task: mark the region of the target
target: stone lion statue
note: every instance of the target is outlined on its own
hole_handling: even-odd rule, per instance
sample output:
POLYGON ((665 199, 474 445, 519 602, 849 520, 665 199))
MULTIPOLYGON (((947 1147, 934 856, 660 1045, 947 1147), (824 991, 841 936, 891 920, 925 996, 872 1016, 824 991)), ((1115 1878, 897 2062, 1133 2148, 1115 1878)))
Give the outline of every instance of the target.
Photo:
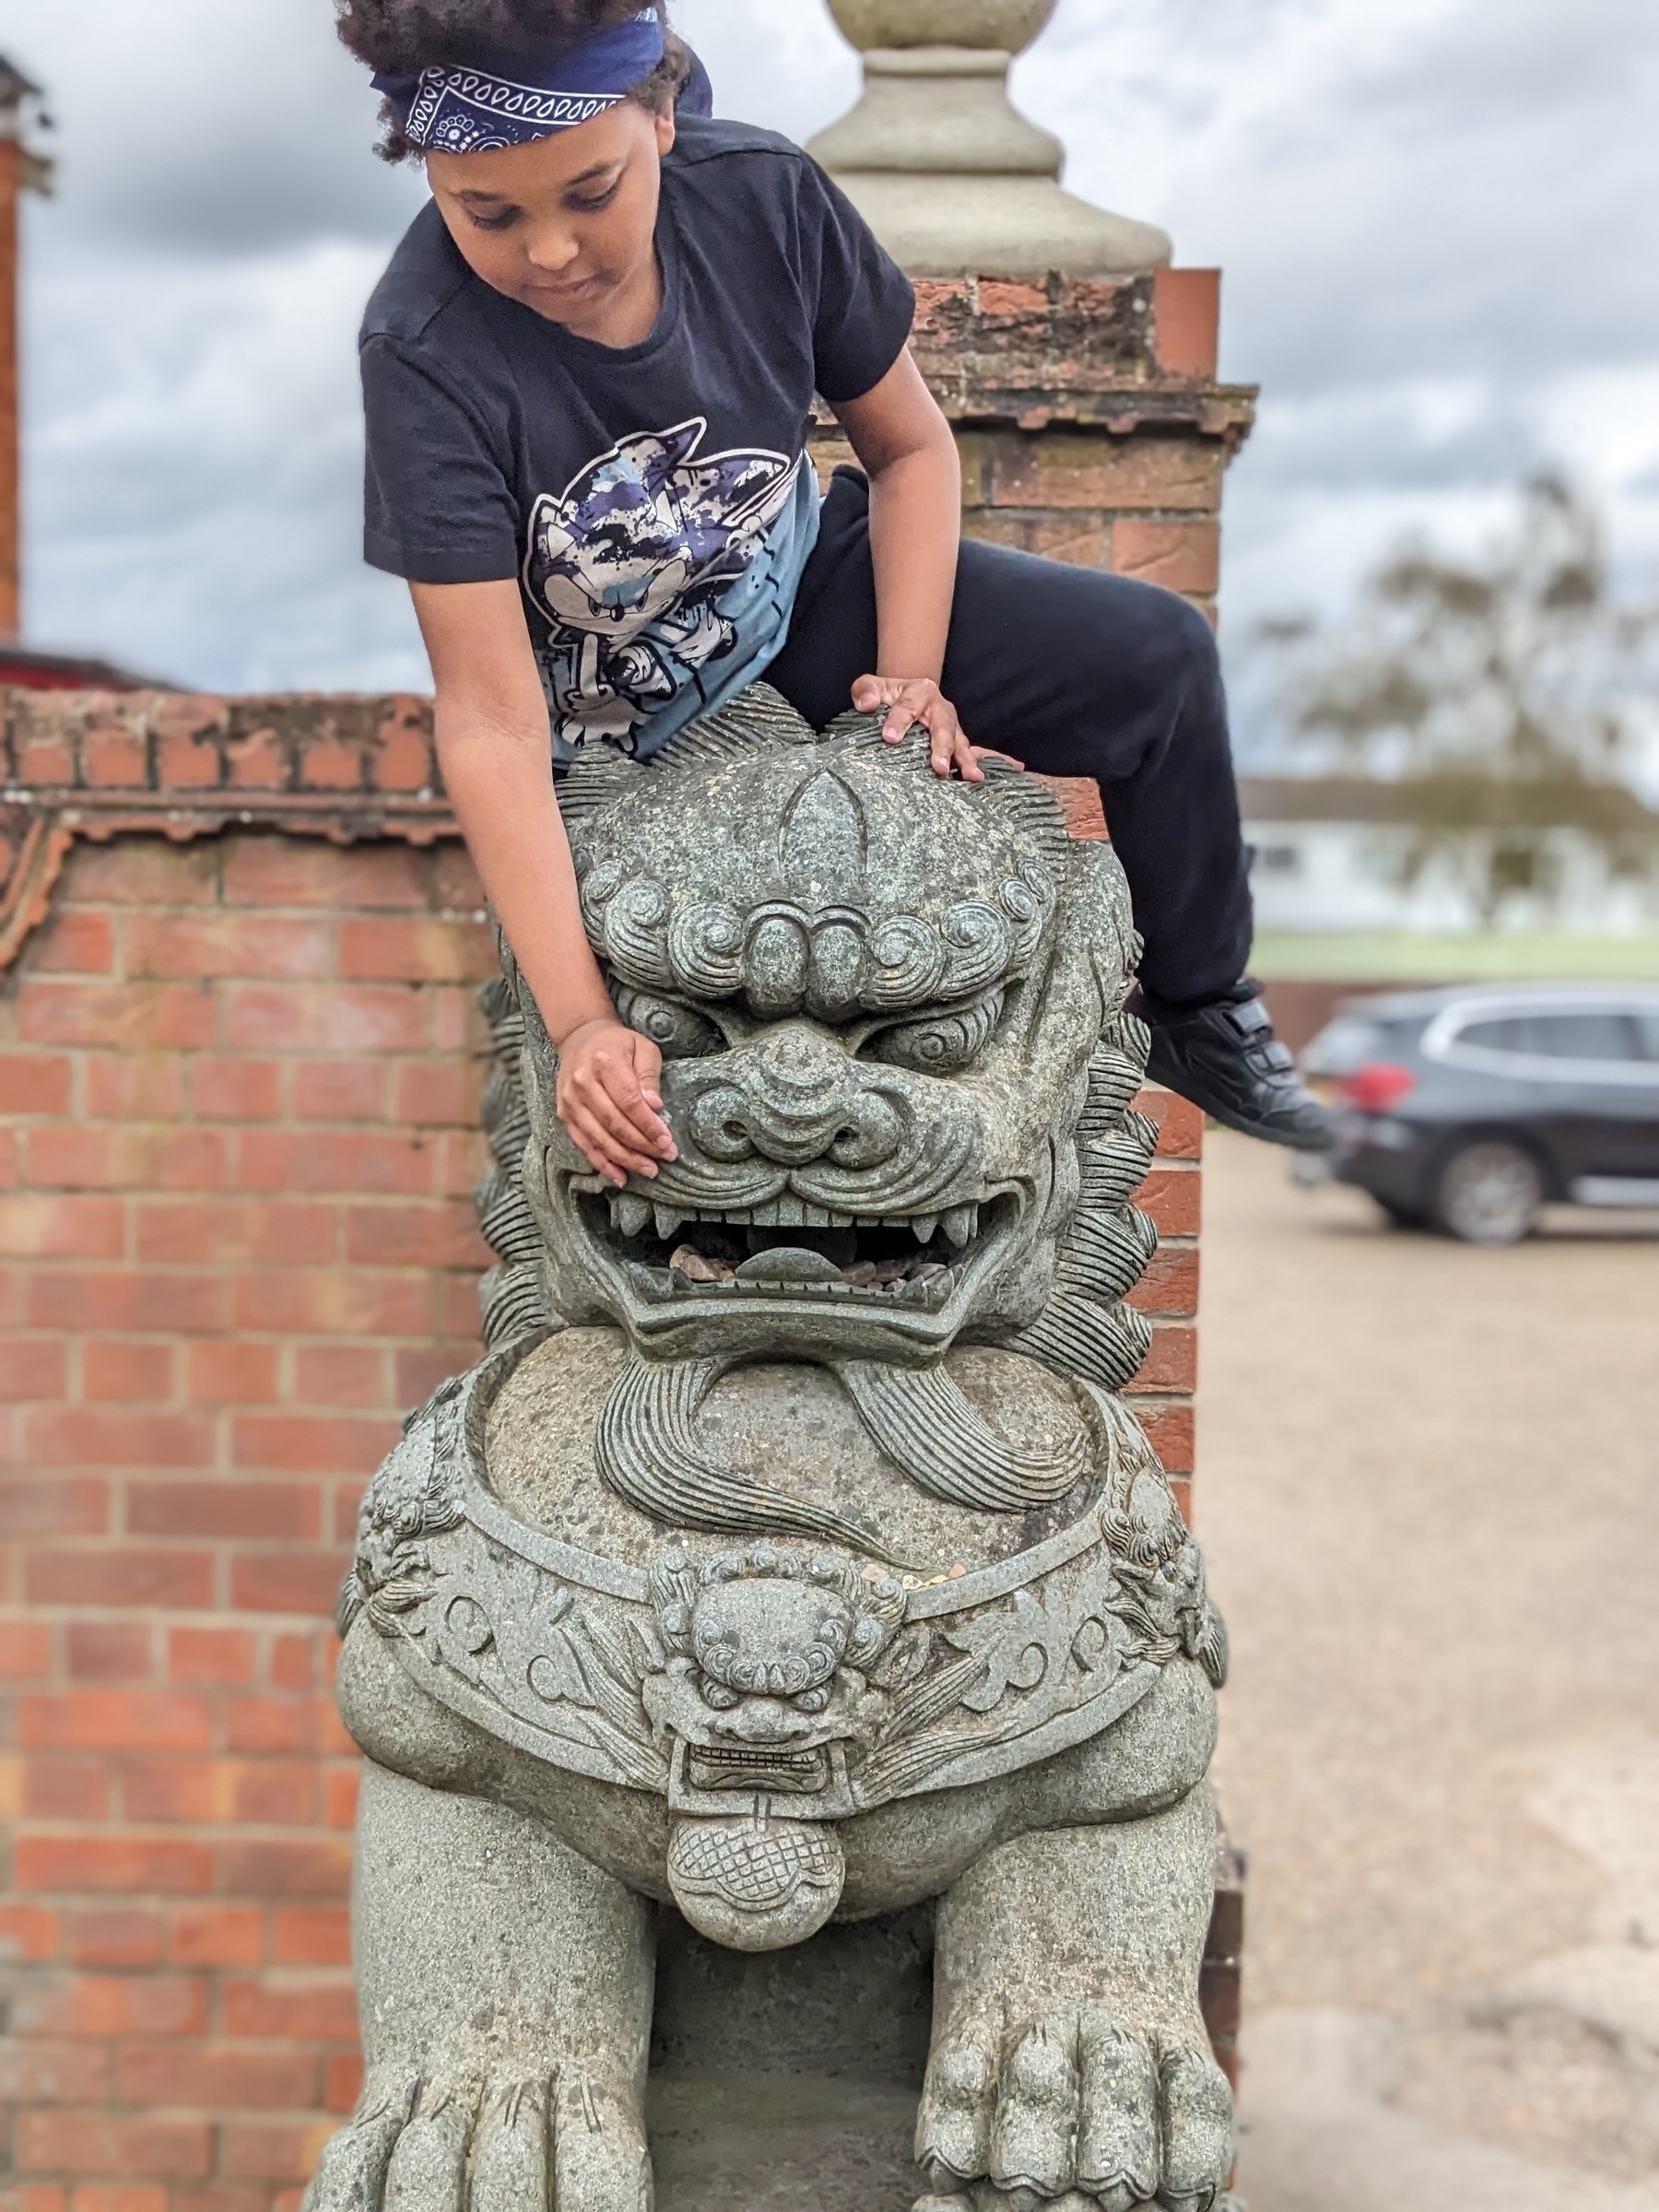
POLYGON ((1117 1394, 1145 1357, 1147 1326, 1124 1301, 1157 1240, 1132 1205, 1157 1133, 1134 1109, 1147 1038, 1122 1006, 1137 950, 1121 870, 1107 846, 1071 842, 1044 787, 993 762, 980 787, 935 778, 922 739, 887 747, 875 718, 848 715, 819 736, 759 685, 640 766, 610 755, 577 766, 561 789, 589 930, 625 1019, 658 1041, 678 1161, 620 1192, 593 1174, 554 1114, 556 1057, 510 962, 490 1010, 512 1052, 486 1104, 499 1166, 480 1195, 500 1263, 484 1284, 489 1355, 415 1416, 370 1490, 343 1601, 339 1708, 366 1757, 354 1902, 367 2086, 311 2186, 312 2212, 642 2212, 653 2197, 643 2113, 656 1929, 668 1904, 715 1943, 749 1952, 804 1944, 822 1926, 936 1899, 935 2019, 914 2153, 927 2182, 917 2212, 1118 2212, 1138 2203, 1207 2212, 1229 2179, 1232 2112, 1196 2002, 1217 1841, 1207 1777, 1225 1637, 1162 1469, 1117 1394))

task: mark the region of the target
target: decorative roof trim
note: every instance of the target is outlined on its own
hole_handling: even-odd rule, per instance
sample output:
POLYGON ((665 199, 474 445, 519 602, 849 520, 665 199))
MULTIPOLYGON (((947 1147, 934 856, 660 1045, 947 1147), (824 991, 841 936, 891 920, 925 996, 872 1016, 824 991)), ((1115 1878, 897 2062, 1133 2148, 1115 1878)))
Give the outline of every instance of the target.
POLYGON ((267 829, 343 845, 386 837, 422 846, 461 834, 437 773, 429 701, 417 697, 286 696, 229 700, 162 691, 49 691, 0 688, 0 971, 15 960, 47 913, 65 861, 77 838, 101 842, 130 834, 160 835, 180 842, 239 829, 267 829))

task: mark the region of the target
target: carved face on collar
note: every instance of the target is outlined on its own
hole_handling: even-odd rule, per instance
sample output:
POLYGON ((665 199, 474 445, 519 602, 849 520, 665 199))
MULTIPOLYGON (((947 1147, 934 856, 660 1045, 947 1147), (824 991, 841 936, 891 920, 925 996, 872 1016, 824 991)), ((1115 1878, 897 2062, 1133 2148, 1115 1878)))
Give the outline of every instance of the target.
POLYGON ((578 766, 563 791, 588 929, 623 1017, 663 1048, 665 1104, 681 1155, 654 1179, 616 1194, 589 1171, 552 1112, 556 1063, 533 1020, 528 1058, 535 1142, 525 1178, 555 1260, 560 1306, 571 1318, 612 1318, 652 1357, 827 1357, 929 1364, 962 1333, 1002 1335, 1036 1319, 1053 1289, 1056 1241, 1077 1202, 1076 1135, 1090 1055, 1121 993, 1133 942, 1121 876, 1104 850, 1068 844, 1058 806, 1036 780, 993 767, 982 787, 935 778, 924 740, 884 746, 876 718, 848 717, 821 740, 760 686, 640 767, 611 757, 578 766))
POLYGON ((695 1568, 683 1552, 670 1552, 653 1572, 653 1587, 667 1669, 646 1688, 653 1720, 676 1738, 677 1790, 697 1796, 735 1791, 820 1798, 844 1779, 846 1744, 868 1732, 888 1703, 868 1679, 904 1622, 905 1596, 898 1579, 865 1575, 846 1560, 825 1553, 809 1559, 765 1544, 724 1553, 695 1568))

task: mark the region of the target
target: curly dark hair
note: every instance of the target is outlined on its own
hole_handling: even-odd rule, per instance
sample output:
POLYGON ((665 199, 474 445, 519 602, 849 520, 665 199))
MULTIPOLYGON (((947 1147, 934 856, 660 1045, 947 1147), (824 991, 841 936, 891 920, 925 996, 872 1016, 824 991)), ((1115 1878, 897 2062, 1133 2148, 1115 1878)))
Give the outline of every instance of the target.
MULTIPOLYGON (((464 62, 481 45, 531 45, 545 40, 575 39, 594 30, 625 23, 640 13, 641 0, 335 0, 338 35, 348 50, 375 71, 409 75, 432 66, 464 62)), ((691 73, 689 51, 670 33, 663 58, 650 74, 629 88, 628 97, 653 113, 668 113, 691 73)), ((389 108, 382 112, 382 136, 375 151, 389 163, 418 158, 421 150, 407 139, 389 108)))

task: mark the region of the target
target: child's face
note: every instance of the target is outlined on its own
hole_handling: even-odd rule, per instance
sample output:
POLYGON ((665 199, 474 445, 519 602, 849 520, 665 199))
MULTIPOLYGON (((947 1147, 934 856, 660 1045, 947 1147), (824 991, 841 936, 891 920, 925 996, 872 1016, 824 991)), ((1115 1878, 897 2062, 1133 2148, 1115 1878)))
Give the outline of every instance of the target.
POLYGON ((627 100, 584 124, 523 146, 458 155, 429 152, 425 166, 441 213, 464 259, 488 285, 581 335, 603 335, 610 310, 654 270, 654 229, 659 203, 661 159, 674 144, 674 123, 627 100))

